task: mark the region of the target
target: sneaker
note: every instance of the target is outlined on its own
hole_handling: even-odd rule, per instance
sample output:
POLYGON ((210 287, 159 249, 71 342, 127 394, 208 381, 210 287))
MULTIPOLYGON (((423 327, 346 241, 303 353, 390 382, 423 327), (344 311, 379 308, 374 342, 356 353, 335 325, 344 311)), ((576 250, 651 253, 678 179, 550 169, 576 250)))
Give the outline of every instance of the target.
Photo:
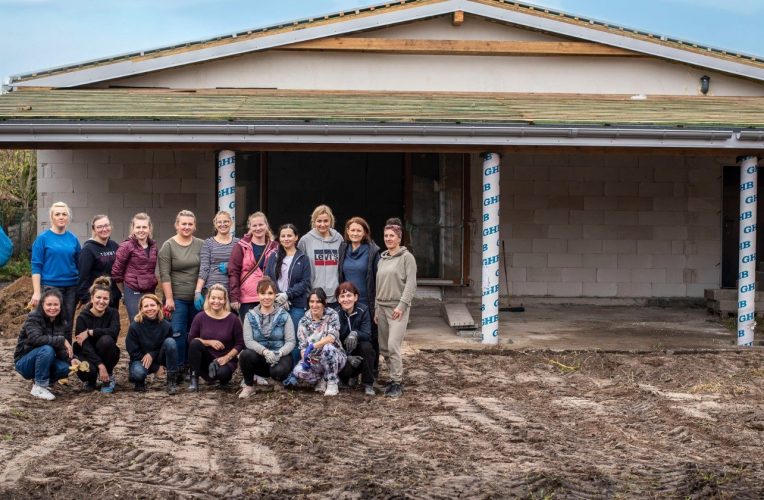
POLYGON ((241 392, 240 392, 238 397, 241 399, 245 399, 251 396, 256 393, 255 387, 254 385, 250 386, 245 385, 241 392))
POLYGON ((289 388, 293 388, 297 386, 298 382, 297 378, 294 374, 290 374, 282 383, 284 387, 289 388))
POLYGON ((109 394, 113 393, 116 386, 116 380, 114 375, 110 375, 108 384, 103 385, 100 392, 105 394, 109 394))
POLYGON ((134 385, 134 392, 146 392, 146 387, 145 382, 135 382, 134 385))
POLYGON ((323 379, 321 379, 315 386, 314 388, 315 392, 325 392, 327 389, 327 381, 323 379))
POLYGON ((374 396, 377 394, 376 393, 372 384, 365 384, 364 387, 364 394, 367 396, 374 396))
POLYGON ((326 388, 324 394, 324 396, 336 396, 339 394, 339 390, 338 385, 336 382, 331 382, 326 384, 326 388))
POLYGON ((385 392, 385 396, 390 397, 396 398, 402 396, 403 390, 401 384, 393 382, 385 392))
POLYGON ((255 383, 260 386, 268 386, 269 384, 268 380, 266 378, 256 375, 255 374, 254 379, 255 383))
POLYGON ((41 386, 34 383, 32 389, 30 392, 31 395, 37 398, 50 401, 55 399, 55 395, 46 387, 41 386))

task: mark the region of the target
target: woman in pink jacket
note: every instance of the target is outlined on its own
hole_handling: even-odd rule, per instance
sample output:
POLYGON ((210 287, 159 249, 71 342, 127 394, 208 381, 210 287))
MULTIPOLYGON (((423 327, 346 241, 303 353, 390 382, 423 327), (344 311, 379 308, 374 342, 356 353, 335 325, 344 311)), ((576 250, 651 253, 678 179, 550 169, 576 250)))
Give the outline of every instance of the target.
POLYGON ((231 307, 238 310, 240 318, 244 320, 248 311, 253 307, 259 304, 259 298, 257 292, 257 286, 264 274, 266 262, 270 256, 276 252, 278 245, 270 228, 265 214, 261 212, 255 212, 249 216, 248 221, 249 232, 237 242, 232 251, 228 266, 229 288, 231 307))
POLYGON ((113 265, 111 274, 112 278, 121 290, 130 321, 134 320, 139 310, 138 304, 141 296, 146 293, 154 293, 158 282, 156 275, 156 269, 158 250, 155 241, 151 239, 152 225, 150 217, 145 213, 138 213, 131 219, 130 236, 119 245, 113 265))

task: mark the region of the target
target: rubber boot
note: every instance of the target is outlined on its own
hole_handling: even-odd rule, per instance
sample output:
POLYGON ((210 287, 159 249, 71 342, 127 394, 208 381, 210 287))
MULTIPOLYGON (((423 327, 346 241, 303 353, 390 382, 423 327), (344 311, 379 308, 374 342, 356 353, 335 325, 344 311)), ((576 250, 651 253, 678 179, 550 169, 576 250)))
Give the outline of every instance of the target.
POLYGON ((191 372, 190 379, 190 383, 187 389, 188 392, 198 392, 199 389, 198 384, 199 380, 199 376, 194 372, 191 372))
POLYGON ((173 395, 177 394, 177 384, 175 374, 172 374, 168 373, 167 378, 166 386, 168 395, 173 395))

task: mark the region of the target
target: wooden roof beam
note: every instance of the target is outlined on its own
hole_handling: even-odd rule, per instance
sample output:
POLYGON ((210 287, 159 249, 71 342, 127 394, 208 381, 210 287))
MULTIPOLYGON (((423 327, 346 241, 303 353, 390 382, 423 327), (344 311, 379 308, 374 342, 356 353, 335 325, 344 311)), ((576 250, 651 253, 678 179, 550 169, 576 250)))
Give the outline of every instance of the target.
POLYGON ((515 56, 592 56, 641 57, 643 54, 618 48, 587 42, 544 42, 477 40, 440 40, 338 37, 332 37, 297 43, 280 47, 276 50, 330 51, 351 52, 367 52, 407 54, 515 56))
POLYGON ((456 11, 453 13, 452 24, 454 26, 461 26, 464 22, 464 12, 462 11, 456 11))

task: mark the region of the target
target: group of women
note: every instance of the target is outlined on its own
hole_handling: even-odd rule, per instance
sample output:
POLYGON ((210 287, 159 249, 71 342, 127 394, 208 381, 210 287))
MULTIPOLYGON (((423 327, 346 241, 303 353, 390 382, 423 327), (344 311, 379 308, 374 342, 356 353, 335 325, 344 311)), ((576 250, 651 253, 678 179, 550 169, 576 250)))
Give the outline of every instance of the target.
POLYGON ((72 214, 68 206, 59 202, 50 207, 51 227, 39 235, 32 246, 33 293, 30 303, 31 311, 20 332, 14 359, 17 372, 34 382, 31 395, 44 399, 55 399, 49 385, 75 371, 87 390, 115 391, 114 370, 120 358, 118 306, 122 299, 131 321, 124 344, 129 357, 128 375, 136 391, 144 391, 147 376, 165 367, 168 394, 177 394, 179 384, 188 379, 188 391, 199 391, 200 378, 209 384, 228 385, 239 367, 243 376, 240 398, 252 396, 257 385, 287 386, 309 385, 328 396, 338 395, 340 384, 355 385, 360 377, 366 395, 374 396, 380 353, 386 362, 390 380, 383 390, 388 397, 401 397, 403 390, 401 349, 416 284, 416 262, 403 244, 403 226, 399 218, 388 219, 383 233, 386 250, 382 252, 371 238, 369 225, 361 216, 348 219, 342 236, 334 229, 335 218, 327 205, 317 206, 311 216, 311 230, 301 239, 295 224, 283 224, 274 236, 264 212, 256 212, 248 217, 248 232, 240 239, 233 237, 231 215, 223 210, 214 216, 215 235, 203 241, 195 236, 196 218, 192 211, 180 210, 175 221, 176 234, 159 247, 152 237, 152 219, 144 212, 132 217, 129 237, 119 245, 111 239, 111 225, 107 215, 96 215, 91 221, 92 237, 82 245, 67 228, 72 214), (163 299, 154 293, 160 283, 163 299))

